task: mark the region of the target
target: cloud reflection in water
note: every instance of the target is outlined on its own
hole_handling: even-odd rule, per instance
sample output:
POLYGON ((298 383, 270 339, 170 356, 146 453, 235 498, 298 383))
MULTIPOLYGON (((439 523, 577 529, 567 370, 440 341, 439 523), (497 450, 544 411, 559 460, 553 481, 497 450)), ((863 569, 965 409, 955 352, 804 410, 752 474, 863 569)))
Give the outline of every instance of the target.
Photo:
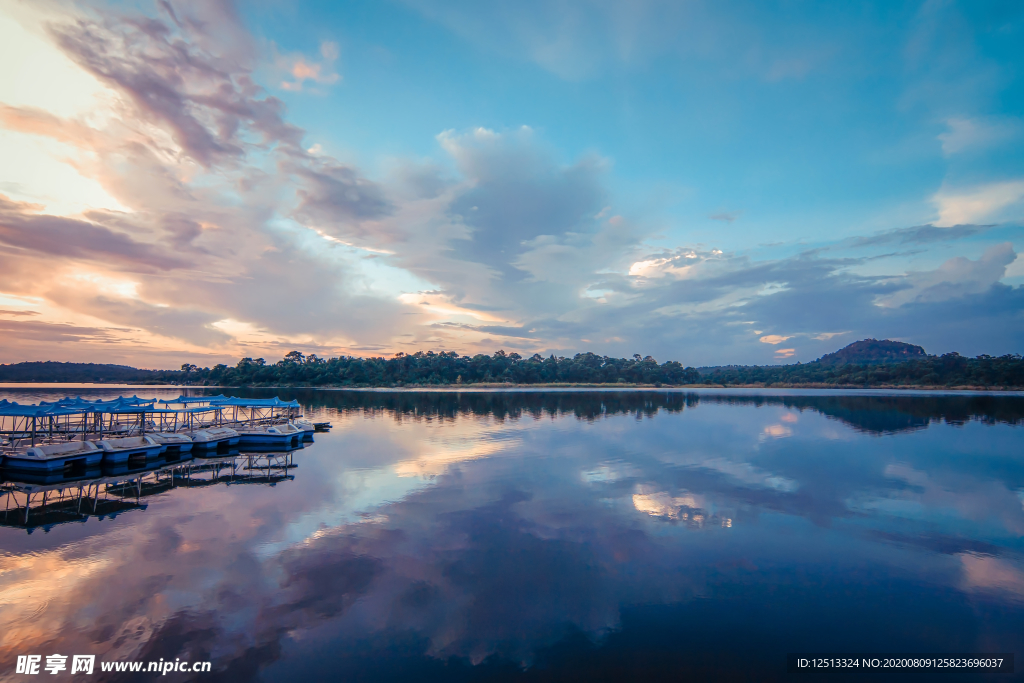
MULTIPOLYGON (((6 554, 0 560, 0 641, 5 660, 23 652, 94 652, 107 659, 212 658, 225 679, 289 680, 315 674, 313 661, 370 677, 402 662, 408 675, 461 671, 492 672, 493 667, 546 666, 589 649, 622 664, 640 641, 659 642, 651 628, 686 637, 663 647, 668 672, 705 636, 727 644, 736 628, 746 629, 749 647, 865 644, 886 634, 890 649, 925 645, 936 651, 1020 649, 1024 585, 1020 398, 754 397, 658 393, 456 395, 325 392, 299 394, 304 403, 332 418, 336 429, 296 456, 295 480, 272 487, 241 486, 179 489, 151 498, 147 510, 25 540, 24 531, 1 529, 6 554), (910 606, 893 625, 858 631, 858 618, 886 623, 894 604, 910 606), (768 429, 785 425, 786 438, 762 438, 768 429), (839 609, 861 611, 843 621, 839 609), (778 619, 793 624, 779 636, 778 619), (828 438, 839 425, 843 439, 828 438)), ((771 652, 752 653, 746 667, 771 662, 771 652)))

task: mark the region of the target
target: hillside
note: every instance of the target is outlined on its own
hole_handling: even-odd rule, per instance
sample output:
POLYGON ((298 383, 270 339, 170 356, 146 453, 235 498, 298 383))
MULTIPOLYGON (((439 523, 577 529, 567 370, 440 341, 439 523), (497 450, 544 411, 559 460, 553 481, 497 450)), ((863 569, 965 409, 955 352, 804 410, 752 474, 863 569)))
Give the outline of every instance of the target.
POLYGON ((919 346, 897 341, 869 339, 865 339, 850 344, 842 349, 823 356, 816 361, 823 365, 899 363, 912 360, 921 360, 928 356, 923 348, 919 346))

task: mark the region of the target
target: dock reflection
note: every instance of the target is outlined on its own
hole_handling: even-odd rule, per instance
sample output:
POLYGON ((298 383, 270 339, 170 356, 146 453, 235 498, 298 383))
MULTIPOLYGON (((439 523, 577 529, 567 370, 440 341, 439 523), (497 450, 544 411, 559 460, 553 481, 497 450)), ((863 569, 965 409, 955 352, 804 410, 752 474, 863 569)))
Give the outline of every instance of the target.
POLYGON ((91 517, 101 520, 113 518, 127 511, 146 509, 145 498, 169 492, 177 488, 199 488, 222 485, 274 485, 295 479, 290 472, 297 467, 293 457, 295 452, 304 448, 305 444, 285 450, 259 451, 232 448, 204 455, 187 453, 165 452, 160 458, 139 464, 129 463, 70 473, 35 474, 21 471, 8 471, 0 475, 0 495, 3 499, 0 515, 0 526, 24 528, 30 534, 40 527, 45 533, 57 525, 84 522, 91 517))

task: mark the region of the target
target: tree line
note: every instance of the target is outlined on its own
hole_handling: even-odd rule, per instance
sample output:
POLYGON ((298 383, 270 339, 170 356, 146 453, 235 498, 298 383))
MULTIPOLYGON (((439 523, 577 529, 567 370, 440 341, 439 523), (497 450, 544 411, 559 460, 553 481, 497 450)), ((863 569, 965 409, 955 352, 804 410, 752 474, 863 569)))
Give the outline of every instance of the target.
POLYGON ((659 363, 652 357, 615 358, 588 353, 562 357, 499 352, 467 356, 452 352, 400 353, 391 358, 342 356, 326 359, 293 351, 274 364, 262 358, 243 358, 234 366, 219 364, 211 368, 185 364, 178 370, 140 370, 124 366, 46 362, 0 365, 0 381, 29 382, 105 382, 237 386, 324 386, 365 387, 466 385, 484 383, 509 384, 590 384, 676 386, 695 385, 783 387, 801 385, 870 387, 875 386, 1024 387, 1024 363, 1020 355, 965 357, 955 353, 884 364, 855 363, 831 364, 816 362, 775 366, 733 366, 695 369, 674 361, 659 363))
POLYGON ((778 366, 730 366, 703 371, 704 382, 728 386, 754 384, 768 386, 804 385, 811 384, 838 386, 931 386, 957 387, 972 386, 997 387, 1024 387, 1024 362, 1018 353, 995 357, 983 354, 975 358, 965 357, 956 352, 895 363, 869 364, 851 363, 836 365, 817 362, 778 366))
POLYGON ((963 386, 1024 387, 1024 362, 1019 355, 965 357, 954 353, 896 363, 831 365, 817 362, 776 366, 734 366, 698 370, 673 360, 660 364, 652 357, 613 358, 587 352, 568 357, 535 355, 527 358, 500 350, 492 355, 461 356, 454 352, 398 354, 391 358, 377 357, 363 358, 347 356, 325 359, 292 351, 274 365, 260 359, 243 358, 235 367, 220 365, 205 369, 185 364, 175 380, 191 384, 218 384, 230 386, 287 385, 322 386, 425 386, 487 383, 532 384, 638 384, 658 386, 674 386, 704 384, 727 386, 758 385, 780 387, 798 385, 853 386, 963 386))
POLYGON ((412 354, 397 353, 393 358, 375 357, 365 358, 346 356, 325 359, 292 351, 277 363, 269 364, 262 359, 242 358, 235 367, 217 365, 212 368, 199 368, 193 365, 183 365, 178 376, 187 384, 253 385, 364 386, 452 385, 486 383, 530 384, 559 383, 678 385, 694 384, 700 381, 699 372, 674 360, 659 364, 652 356, 641 357, 638 353, 629 359, 582 353, 569 358, 535 354, 527 358, 500 350, 491 355, 464 356, 454 352, 419 352, 412 354))

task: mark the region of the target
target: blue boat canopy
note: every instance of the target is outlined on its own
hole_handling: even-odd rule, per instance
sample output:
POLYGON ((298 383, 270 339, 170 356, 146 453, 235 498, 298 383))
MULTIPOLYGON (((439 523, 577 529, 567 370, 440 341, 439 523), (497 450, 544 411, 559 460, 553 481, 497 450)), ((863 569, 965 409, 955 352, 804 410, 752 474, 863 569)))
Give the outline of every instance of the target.
POLYGON ((41 417, 62 415, 82 414, 100 412, 104 413, 125 412, 147 412, 153 409, 156 399, 142 399, 136 396, 128 397, 121 397, 104 401, 100 399, 90 400, 79 397, 72 398, 68 397, 52 402, 42 401, 38 404, 31 404, 21 405, 15 402, 10 402, 5 399, 0 403, 0 416, 31 417, 41 417))
POLYGON ((222 395, 215 396, 186 396, 182 395, 175 399, 168 399, 160 400, 160 403, 167 404, 179 403, 183 404, 202 403, 209 403, 221 401, 230 399, 226 396, 222 395))
POLYGON ((231 397, 222 400, 211 401, 211 405, 234 407, 271 407, 294 408, 301 407, 296 399, 289 402, 282 401, 278 396, 271 399, 264 399, 242 398, 231 397))
POLYGON ((220 411, 227 407, 266 408, 300 408, 297 400, 286 402, 277 397, 270 399, 259 399, 228 397, 221 395, 213 397, 181 397, 172 400, 142 399, 137 396, 116 398, 104 401, 100 399, 90 400, 79 397, 69 397, 51 402, 42 401, 38 405, 30 404, 22 405, 4 399, 0 400, 0 416, 29 417, 39 417, 90 413, 119 414, 159 413, 163 414, 176 413, 202 413, 220 411), (158 408, 154 405, 159 402, 164 405, 202 403, 209 404, 182 408, 158 408))
POLYGON ((39 406, 53 406, 69 408, 75 408, 86 412, 96 408, 111 406, 136 406, 151 405, 155 403, 157 399, 142 399, 136 396, 128 397, 121 396, 115 399, 106 400, 98 399, 84 399, 79 396, 74 398, 68 397, 52 402, 41 401, 39 406))
POLYGON ((219 406, 197 406, 189 408, 160 408, 150 405, 145 405, 133 406, 129 405, 127 406, 106 406, 94 409, 94 412, 109 414, 177 414, 181 413, 188 414, 193 414, 213 412, 218 412, 224 410, 219 406))
POLYGON ((79 414, 86 411, 58 406, 50 405, 20 405, 15 402, 8 402, 0 405, 0 417, 49 417, 62 415, 79 414))

